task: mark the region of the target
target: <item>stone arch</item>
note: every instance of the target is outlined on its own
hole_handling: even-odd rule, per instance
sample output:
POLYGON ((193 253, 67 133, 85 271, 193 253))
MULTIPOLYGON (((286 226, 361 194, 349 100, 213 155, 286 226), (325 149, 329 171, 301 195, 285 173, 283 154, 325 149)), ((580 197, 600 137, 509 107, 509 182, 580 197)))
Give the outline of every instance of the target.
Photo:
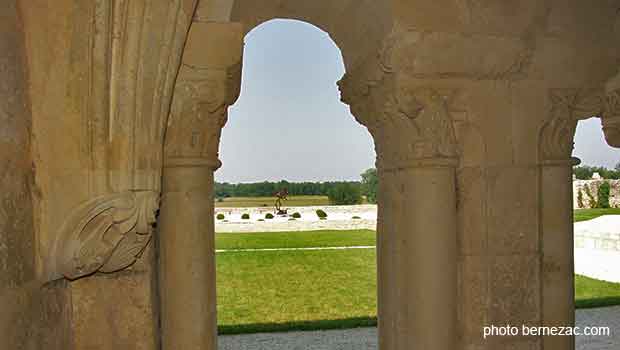
MULTIPOLYGON (((209 225, 210 176, 217 163, 213 136, 222 122, 222 106, 234 99, 236 79, 243 35, 256 24, 272 18, 294 18, 313 23, 330 33, 343 52, 348 74, 341 84, 343 95, 358 119, 373 131, 385 155, 381 165, 384 182, 380 223, 386 233, 379 245, 383 253, 381 302, 380 341, 383 349, 412 349, 420 342, 433 349, 456 349, 454 265, 465 272, 463 281, 466 334, 462 348, 507 347, 540 348, 538 339, 512 339, 487 345, 480 338, 480 326, 488 322, 536 321, 539 315, 570 318, 563 307, 556 309, 540 279, 564 289, 568 259, 549 250, 544 238, 565 235, 570 221, 568 209, 550 210, 567 197, 570 137, 574 120, 565 113, 582 109, 582 104, 561 91, 552 98, 569 103, 550 115, 550 88, 598 87, 617 70, 619 23, 615 1, 545 3, 529 0, 515 4, 505 1, 402 0, 318 1, 286 0, 61 0, 51 5, 35 0, 18 2, 23 20, 34 136, 37 221, 37 268, 42 281, 89 276, 82 280, 65 284, 72 294, 73 320, 67 320, 76 348, 122 348, 116 338, 128 331, 127 320, 136 325, 151 325, 144 348, 157 348, 157 307, 149 304, 155 279, 143 265, 122 275, 100 275, 132 264, 149 241, 154 212, 159 203, 164 155, 162 140, 175 83, 182 92, 174 104, 175 113, 200 112, 214 116, 207 122, 193 120, 170 133, 177 142, 164 171, 164 214, 181 216, 182 226, 160 220, 161 230, 185 232, 209 225), (492 174, 494 183, 480 185, 484 203, 498 201, 497 209, 486 207, 471 214, 481 221, 480 237, 491 237, 476 252, 455 261, 455 167, 484 161, 483 174, 492 174), (459 146, 459 126, 454 139, 447 118, 460 121, 455 109, 447 108, 436 97, 454 89, 469 89, 466 106, 481 137, 471 136, 471 144, 482 144, 487 158, 448 157, 459 146), (211 48, 192 56, 184 47, 190 30, 204 30, 203 40, 211 48), (505 204, 503 188, 518 187, 536 188, 513 205, 505 204), (411 119, 420 116, 441 122, 422 129, 439 138, 420 137, 411 119), (418 279, 427 282, 432 295, 414 288, 418 279), (189 63, 206 59, 209 64, 180 66, 183 54, 189 63), (421 301, 442 306, 441 310, 429 310, 421 301), (200 71, 195 74, 177 73, 178 68, 200 71), (540 265, 540 249, 550 258, 540 265), (195 97, 209 100, 203 104, 190 102, 195 97), (137 308, 130 294, 144 302, 137 308), (416 157, 415 150, 435 157, 416 157), (93 294, 105 301, 92 304, 93 294), (563 280, 551 271, 564 271, 563 280), (215 86, 221 91, 202 94, 215 86), (101 242, 106 232, 112 239, 101 242)), ((195 261, 173 260, 179 267, 175 288, 162 289, 162 295, 207 284, 210 273, 195 261), (186 278, 194 272, 201 279, 186 278)), ((606 137, 611 145, 618 145, 617 83, 607 85, 607 105, 602 114, 606 137)), ((214 330, 192 314, 183 316, 174 330, 214 330)), ((197 343, 175 348, 214 348, 199 336, 186 338, 197 343)), ((200 304, 196 312, 212 315, 212 304, 200 304)), ((458 191, 472 190, 464 173, 458 191)), ((191 249, 209 241, 184 241, 191 249)), ((196 289, 199 301, 214 296, 196 289)), ((172 309, 193 311, 185 305, 170 305, 172 309)), ((185 255, 201 257, 199 251, 186 250, 185 255)), ((544 349, 568 348, 562 344, 544 349)))
POLYGON ((454 122, 445 89, 411 83, 408 75, 399 70, 398 64, 406 59, 399 43, 408 32, 392 28, 392 22, 375 21, 377 6, 384 8, 387 2, 366 2, 358 6, 346 6, 340 11, 353 11, 358 17, 348 26, 325 20, 324 11, 342 2, 322 1, 286 6, 278 2, 253 3, 241 1, 230 9, 232 22, 215 22, 199 7, 190 31, 173 100, 167 135, 186 135, 167 139, 164 178, 160 224, 161 258, 162 320, 163 349, 190 348, 192 342, 202 339, 202 346, 213 347, 215 335, 204 338, 202 331, 215 328, 213 224, 213 207, 212 201, 201 200, 201 207, 188 198, 212 198, 213 171, 220 165, 217 155, 221 128, 226 118, 226 106, 232 104, 239 91, 239 72, 243 36, 256 25, 273 18, 291 18, 307 22, 327 31, 341 50, 348 73, 340 84, 344 100, 360 123, 367 127, 375 139, 381 185, 392 195, 380 197, 379 234, 384 236, 378 245, 380 290, 379 294, 380 332, 381 346, 388 349, 394 346, 408 348, 423 344, 433 344, 438 348, 453 348, 456 342, 457 251, 456 228, 456 192, 455 169, 460 161, 454 122), (199 276, 200 285, 175 289, 175 285, 189 284, 187 265, 194 266, 199 261, 191 276, 199 276), (207 148, 197 146, 193 135, 202 131, 207 148), (178 240, 173 234, 183 227, 189 239, 178 240), (442 332, 443 336, 421 331, 424 325, 442 332), (196 119, 191 131, 178 121, 196 119), (180 217, 174 208, 194 206, 180 217), (424 197, 427 205, 417 206, 412 200, 424 197), (187 310, 208 310, 188 318, 187 310), (208 227, 210 234, 206 238, 203 231, 193 231, 199 227, 208 227), (398 324, 412 331, 403 333, 392 325, 398 324), (367 33, 355 26, 371 23, 367 33), (432 246, 433 255, 428 254, 427 246, 432 246), (186 145, 178 148, 175 139, 186 145), (433 234, 421 234, 430 230, 433 234))

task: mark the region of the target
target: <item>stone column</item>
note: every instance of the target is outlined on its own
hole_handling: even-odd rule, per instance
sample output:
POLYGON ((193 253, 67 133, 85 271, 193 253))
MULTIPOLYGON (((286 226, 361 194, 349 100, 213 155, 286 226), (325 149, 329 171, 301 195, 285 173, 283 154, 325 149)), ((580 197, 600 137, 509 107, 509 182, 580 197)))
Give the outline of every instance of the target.
MULTIPOLYGON (((575 324, 574 283, 573 197, 572 182, 572 167, 579 163, 579 160, 545 160, 541 165, 540 173, 541 207, 540 217, 541 223, 542 275, 543 286, 542 295, 543 302, 542 309, 542 326, 571 326, 575 324)), ((565 350, 574 349, 574 337, 559 337, 543 337, 543 348, 547 350, 565 350)))
POLYGON ((408 350, 412 349, 453 350, 457 344, 457 246, 456 177, 455 172, 458 162, 456 139, 452 120, 444 97, 433 88, 414 86, 408 77, 389 73, 380 73, 385 75, 380 82, 361 79, 350 75, 339 83, 344 97, 358 121, 367 126, 375 141, 380 184, 378 227, 378 295, 379 345, 382 350, 408 350))
POLYGON ((216 166, 200 159, 183 159, 170 162, 164 168, 161 210, 159 226, 161 324, 163 349, 217 350, 217 339, 214 230, 213 215, 213 172, 216 166))
MULTIPOLYGON (((541 298, 542 326, 575 326, 574 277, 574 245, 573 212, 572 166, 579 164, 579 159, 571 158, 574 137, 578 120, 600 114, 602 107, 602 100, 599 90, 565 89, 550 89, 551 116, 541 129, 539 150, 540 166, 540 234, 542 293, 541 298)), ((574 337, 549 337, 542 338, 544 350, 565 350, 574 349, 574 337)))
MULTIPOLYGON (((383 180, 390 179, 391 184, 396 190, 391 193, 393 202, 385 207, 394 212, 389 214, 392 224, 380 219, 378 253, 379 289, 380 302, 379 313, 379 336, 381 349, 395 350, 418 349, 451 350, 456 348, 457 282, 456 216, 455 162, 447 159, 431 159, 407 168, 400 168, 383 171, 383 180)), ((383 198, 380 206, 386 204, 383 198)))
POLYGON ((196 22, 191 27, 183 58, 183 64, 177 79, 166 136, 161 210, 159 223, 160 279, 162 350, 217 350, 216 283, 213 210, 213 173, 220 165, 218 154, 221 131, 227 120, 227 109, 237 98, 240 86, 242 29, 239 24, 230 23, 196 22))

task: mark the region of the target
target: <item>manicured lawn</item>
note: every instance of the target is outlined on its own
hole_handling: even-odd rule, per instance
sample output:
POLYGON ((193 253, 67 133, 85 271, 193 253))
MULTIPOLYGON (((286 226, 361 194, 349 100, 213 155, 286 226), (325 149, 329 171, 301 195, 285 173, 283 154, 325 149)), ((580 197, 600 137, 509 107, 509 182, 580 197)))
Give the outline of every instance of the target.
POLYGON ((580 209, 574 210, 574 222, 586 221, 605 215, 620 215, 620 208, 610 208, 606 209, 580 209))
MULTIPOLYGON (((223 199, 223 201, 216 201, 214 206, 218 208, 223 207, 235 208, 240 207, 273 207, 276 199, 275 197, 231 197, 223 199)), ((299 206, 322 206, 329 205, 329 201, 327 196, 291 196, 284 202, 284 206, 288 207, 299 206)))
POLYGON ((577 275, 575 281, 576 303, 576 308, 590 308, 617 305, 620 305, 620 284, 597 280, 583 276, 577 275))
POLYGON ((340 328, 351 328, 376 324, 376 266, 374 249, 358 250, 298 251, 235 253, 217 253, 218 314, 219 333, 226 334, 340 328))
POLYGON ((216 249, 262 249, 285 248, 329 247, 371 246, 376 246, 376 231, 368 230, 332 231, 326 230, 324 231, 284 232, 258 233, 216 233, 216 249))
MULTIPOLYGON (((346 328, 376 325, 376 251, 372 249, 353 249, 349 250, 233 252, 217 253, 218 321, 220 334, 226 334, 346 328)), ((306 248, 311 247, 362 246, 375 246, 375 232, 367 230, 353 231, 326 231, 271 233, 250 233, 216 234, 216 249, 306 248)), ((585 308, 620 305, 620 284, 610 283, 576 275, 576 308, 585 308)))

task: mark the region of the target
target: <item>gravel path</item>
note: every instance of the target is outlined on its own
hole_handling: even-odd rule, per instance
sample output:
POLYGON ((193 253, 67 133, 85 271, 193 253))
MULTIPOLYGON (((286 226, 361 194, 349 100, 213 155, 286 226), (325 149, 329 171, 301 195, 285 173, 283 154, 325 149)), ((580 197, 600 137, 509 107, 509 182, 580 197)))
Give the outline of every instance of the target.
MULTIPOLYGON (((218 350, 377 350, 377 334, 375 328, 362 328, 360 329, 325 331, 243 335, 237 336, 220 336, 218 350)), ((611 337, 587 337, 579 336, 576 340, 576 350, 620 350, 620 306, 597 309, 577 310, 577 326, 583 327, 590 326, 605 326, 611 328, 611 337)))

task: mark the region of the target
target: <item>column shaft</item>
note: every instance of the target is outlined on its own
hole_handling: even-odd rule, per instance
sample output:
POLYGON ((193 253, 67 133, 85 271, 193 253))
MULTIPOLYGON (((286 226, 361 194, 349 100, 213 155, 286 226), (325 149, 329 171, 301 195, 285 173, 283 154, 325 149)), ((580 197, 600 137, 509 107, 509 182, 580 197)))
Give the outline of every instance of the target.
POLYGON ((198 167, 187 166, 185 167, 168 167, 164 169, 162 202, 159 223, 160 281, 162 348, 166 350, 217 350, 217 329, 216 306, 214 230, 213 215, 213 169, 204 166, 198 167))
MULTIPOLYGON (((572 163, 567 161, 560 164, 543 165, 541 171, 541 190, 542 196, 541 217, 542 247, 542 279, 543 283, 542 302, 543 326, 573 326, 575 322, 574 299, 574 253, 573 218, 572 163)), ((574 337, 565 337, 543 337, 544 350, 574 350, 574 337)))
POLYGON ((379 276, 381 297, 391 300, 380 300, 379 323, 382 350, 409 350, 413 349, 436 350, 452 350, 456 348, 456 308, 457 286, 456 209, 455 170, 451 167, 434 167, 430 166, 396 171, 396 175, 389 175, 394 182, 391 186, 396 186, 394 196, 398 198, 391 206, 390 210, 394 210, 390 217, 393 221, 389 227, 385 221, 380 220, 379 234, 389 234, 389 237, 380 238, 380 241, 390 243, 379 245, 379 273, 388 276, 379 276))

